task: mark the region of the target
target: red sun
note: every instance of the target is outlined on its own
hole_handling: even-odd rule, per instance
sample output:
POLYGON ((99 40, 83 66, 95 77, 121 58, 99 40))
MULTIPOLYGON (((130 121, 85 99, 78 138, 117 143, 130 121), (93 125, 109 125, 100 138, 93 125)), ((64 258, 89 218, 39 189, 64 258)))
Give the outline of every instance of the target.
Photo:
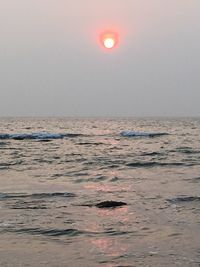
POLYGON ((101 43, 104 47, 105 48, 109 50, 110 49, 111 49, 115 48, 118 43, 118 34, 111 32, 103 32, 105 33, 101 34, 100 39, 101 43))

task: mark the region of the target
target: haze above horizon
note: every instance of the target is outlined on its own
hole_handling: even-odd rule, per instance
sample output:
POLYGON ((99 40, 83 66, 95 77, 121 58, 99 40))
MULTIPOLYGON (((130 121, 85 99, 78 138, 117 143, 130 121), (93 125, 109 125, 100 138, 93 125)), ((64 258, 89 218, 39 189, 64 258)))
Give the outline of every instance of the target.
POLYGON ((62 0, 58 1, 52 0, 0 0, 0 116, 112 116, 200 116, 200 80, 199 76, 200 62, 199 54, 200 34, 200 0, 149 0, 109 0, 94 1, 90 0, 62 0), (114 49, 107 51, 102 46, 99 40, 101 33, 109 30, 116 33, 120 41, 114 49))

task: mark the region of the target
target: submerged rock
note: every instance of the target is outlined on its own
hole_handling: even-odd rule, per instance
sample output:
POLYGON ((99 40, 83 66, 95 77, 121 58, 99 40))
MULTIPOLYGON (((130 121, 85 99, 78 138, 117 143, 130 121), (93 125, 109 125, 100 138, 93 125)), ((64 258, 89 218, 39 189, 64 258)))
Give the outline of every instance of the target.
POLYGON ((96 207, 101 208, 113 208, 123 206, 128 204, 124 202, 114 201, 104 201, 102 202, 101 202, 95 205, 96 207))

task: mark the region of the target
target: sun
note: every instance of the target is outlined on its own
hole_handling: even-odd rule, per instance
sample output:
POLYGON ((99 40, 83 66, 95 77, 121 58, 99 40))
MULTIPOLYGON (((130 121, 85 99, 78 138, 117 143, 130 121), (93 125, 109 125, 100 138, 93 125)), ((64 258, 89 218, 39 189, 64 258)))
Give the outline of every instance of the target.
POLYGON ((104 41, 104 44, 105 48, 110 49, 112 49, 115 45, 115 40, 112 38, 108 38, 110 37, 106 38, 104 41))
POLYGON ((118 38, 119 40, 118 34, 117 34, 113 32, 105 32, 101 34, 100 37, 101 45, 102 43, 103 47, 109 50, 113 49, 114 48, 115 48, 118 43, 118 38))

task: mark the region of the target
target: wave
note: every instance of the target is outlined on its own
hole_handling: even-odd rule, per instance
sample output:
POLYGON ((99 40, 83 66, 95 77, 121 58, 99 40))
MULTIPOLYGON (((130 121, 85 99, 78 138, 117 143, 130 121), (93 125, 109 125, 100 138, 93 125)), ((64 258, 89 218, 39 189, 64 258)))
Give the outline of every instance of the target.
POLYGON ((189 202, 199 202, 200 200, 200 196, 181 196, 171 199, 167 199, 168 201, 174 203, 189 202))
POLYGON ((117 231, 111 228, 112 229, 107 229, 106 231, 102 232, 97 232, 85 230, 81 230, 74 228, 63 229, 53 228, 46 229, 42 228, 20 228, 16 229, 12 227, 13 228, 9 227, 4 229, 0 232, 14 233, 21 234, 35 235, 39 235, 51 237, 61 237, 63 236, 74 237, 82 235, 92 235, 107 234, 111 236, 123 235, 132 233, 132 231, 117 231))
POLYGON ((12 232, 20 234, 26 234, 37 235, 41 235, 55 237, 62 236, 66 236, 66 235, 71 237, 80 235, 81 234, 87 233, 88 232, 77 230, 79 229, 47 229, 33 228, 15 229, 7 228, 9 229, 5 229, 4 232, 12 232))
MULTIPOLYGON (((74 138, 84 136, 89 136, 79 133, 58 133, 40 132, 36 132, 34 133, 16 133, 12 134, 6 133, 0 133, 0 140, 9 140, 7 139, 16 140, 37 140, 47 142, 50 140, 55 139, 74 138)), ((163 135, 167 135, 169 133, 162 133, 144 132, 126 131, 122 131, 120 134, 121 136, 126 137, 154 137, 163 135)), ((83 143, 80 143, 80 145, 100 145, 103 143, 98 143, 87 142, 83 143)))
POLYGON ((174 167, 179 166, 192 166, 195 164, 187 164, 180 162, 162 162, 151 161, 147 162, 131 162, 126 164, 126 166, 131 167, 139 168, 146 167, 151 167, 162 166, 171 167, 176 166, 174 167))
POLYGON ((52 193, 38 193, 30 194, 14 193, 0 193, 0 200, 10 199, 27 198, 31 198, 40 199, 44 198, 61 197, 75 197, 77 196, 73 193, 65 192, 56 192, 52 193))
POLYGON ((122 131, 120 134, 121 136, 126 137, 153 137, 165 135, 168 135, 168 133, 156 132, 158 133, 152 132, 144 132, 128 131, 122 131))
POLYGON ((58 139, 69 138, 73 138, 81 136, 84 136, 81 134, 68 133, 64 134, 58 133, 38 132, 40 133, 30 133, 12 134, 0 134, 0 139, 6 139, 23 140, 28 139, 33 140, 31 139, 38 140, 58 139))

